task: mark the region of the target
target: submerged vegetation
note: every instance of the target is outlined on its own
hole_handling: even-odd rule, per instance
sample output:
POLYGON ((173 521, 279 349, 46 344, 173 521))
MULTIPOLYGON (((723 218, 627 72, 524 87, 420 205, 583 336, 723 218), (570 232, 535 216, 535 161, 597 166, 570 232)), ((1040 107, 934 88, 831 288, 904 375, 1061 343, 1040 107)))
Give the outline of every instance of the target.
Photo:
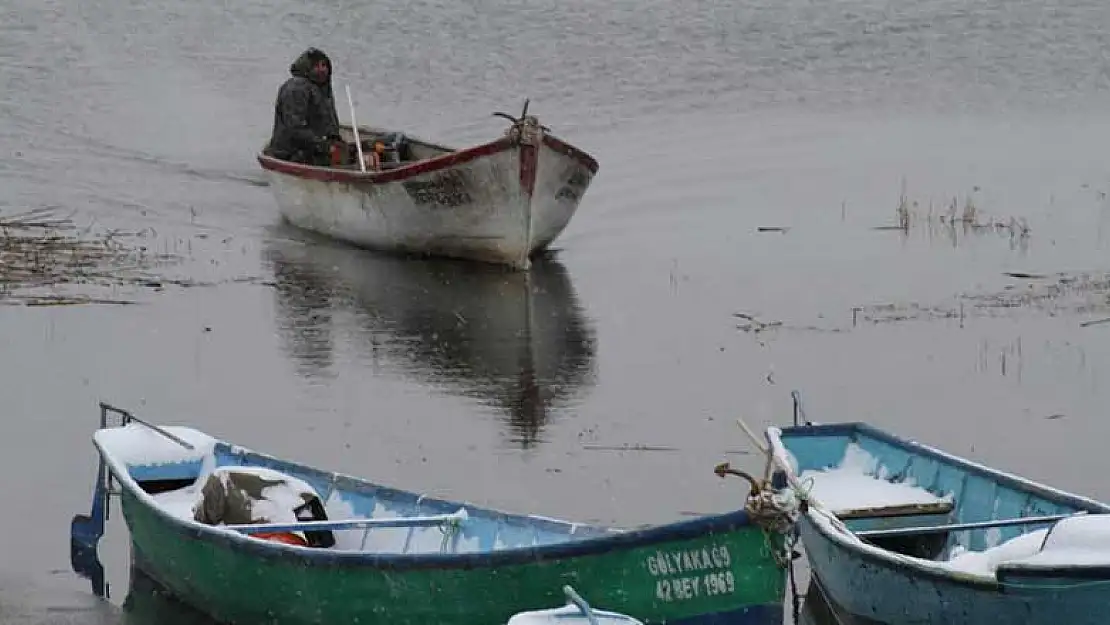
POLYGON ((734 313, 734 317, 745 320, 736 326, 738 330, 758 335, 777 329, 831 332, 843 332, 867 324, 882 324, 915 321, 953 320, 963 327, 966 320, 973 318, 1012 316, 1021 312, 1037 313, 1053 317, 1068 315, 1088 316, 1088 319, 1079 323, 1080 328, 1110 323, 1110 272, 1073 273, 1062 272, 1049 275, 1010 273, 1003 274, 1016 281, 999 290, 974 293, 964 293, 934 304, 926 304, 915 302, 892 302, 855 306, 843 317, 844 321, 831 326, 790 324, 779 320, 761 321, 746 313, 734 313))
POLYGON ((0 213, 0 303, 32 305, 105 304, 127 304, 136 302, 113 293, 100 297, 78 292, 77 287, 109 289, 126 285, 152 287, 161 286, 145 272, 151 268, 176 260, 172 255, 150 253, 146 245, 130 243, 143 233, 125 233, 118 231, 95 231, 92 227, 79 229, 69 217, 58 216, 56 209, 44 208, 16 214, 0 213))
POLYGON ((1030 229, 1025 219, 1013 217, 1003 218, 984 216, 969 194, 964 198, 962 207, 958 196, 952 197, 950 201, 940 207, 936 206, 931 200, 925 207, 915 200, 911 202, 907 196, 905 180, 903 180, 898 204, 895 210, 898 226, 886 227, 880 229, 896 229, 908 233, 912 225, 942 226, 950 230, 955 234, 956 228, 960 228, 963 234, 984 233, 990 232, 1009 235, 1013 239, 1027 239, 1030 234, 1030 229))
MULTIPOLYGON (((962 328, 968 320, 976 318, 1010 317, 1027 312, 1051 317, 1072 316, 1087 317, 1078 323, 1081 328, 1110 324, 1110 271, 1090 271, 1042 272, 1005 271, 1000 274, 1011 281, 998 288, 959 293, 932 303, 909 301, 862 304, 841 312, 824 312, 818 315, 822 322, 817 324, 795 323, 777 319, 760 319, 748 313, 733 313, 743 322, 736 324, 737 329, 756 336, 782 331, 847 332, 862 326, 917 321, 949 320, 962 328)), ((962 235, 995 234, 1010 240, 1011 247, 1026 251, 1031 229, 1023 217, 987 217, 972 198, 978 187, 962 199, 957 196, 942 205, 909 199, 904 181, 894 212, 897 224, 874 227, 878 230, 899 231, 907 235, 916 230, 945 235, 955 246, 962 235)))

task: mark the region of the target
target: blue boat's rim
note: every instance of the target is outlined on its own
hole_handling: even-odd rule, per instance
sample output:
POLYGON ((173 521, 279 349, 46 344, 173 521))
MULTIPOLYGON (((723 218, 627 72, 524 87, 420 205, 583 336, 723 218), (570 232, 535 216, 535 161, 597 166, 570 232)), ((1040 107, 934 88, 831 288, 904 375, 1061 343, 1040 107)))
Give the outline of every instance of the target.
MULTIPOLYGON (((125 491, 183 536, 227 547, 263 559, 295 561, 314 566, 363 567, 394 571, 426 569, 466 569, 525 564, 603 554, 616 549, 622 550, 750 529, 759 528, 744 509, 665 524, 627 530, 617 530, 613 533, 546 545, 511 548, 489 552, 465 553, 420 553, 406 554, 342 551, 312 548, 250 538, 232 529, 220 526, 211 526, 178 517, 163 509, 152 496, 142 489, 124 464, 103 448, 94 436, 94 445, 114 478, 125 491)), ((425 497, 425 501, 442 502, 534 523, 552 522, 571 523, 520 514, 511 514, 466 503, 425 497)), ((257 457, 290 464, 311 472, 323 472, 310 466, 256 452, 216 438, 217 443, 257 457)), ((325 472, 339 479, 378 486, 365 480, 336 472, 325 472)), ((769 561, 775 560, 773 554, 766 550, 760 554, 769 561)))
MULTIPOLYGON (((911 569, 915 574, 938 581, 971 587, 977 590, 1002 592, 1007 585, 1006 578, 1014 576, 1045 578, 1079 578, 1092 579, 1110 574, 1110 565, 1070 565, 1060 566, 998 565, 995 574, 983 575, 959 571, 938 562, 907 556, 866 543, 845 528, 849 535, 838 532, 827 517, 833 514, 811 506, 803 514, 803 521, 818 535, 842 549, 846 550, 871 563, 890 569, 911 569)), ((771 446, 787 450, 776 440, 777 435, 794 437, 862 434, 898 446, 904 447, 1022 491, 1031 492, 1048 499, 1097 513, 1110 512, 1110 506, 1096 500, 1080 496, 974 462, 919 442, 903 438, 862 422, 844 422, 768 428, 766 437, 771 446)), ((778 460, 779 469, 786 471, 796 480, 793 468, 778 460)))
MULTIPOLYGON (((913 569, 914 574, 940 581, 968 586, 979 590, 1002 591, 1005 586, 996 577, 962 572, 945 567, 939 563, 900 554, 867 544, 858 539, 849 539, 837 532, 828 528, 827 522, 817 518, 821 513, 811 507, 804 515, 802 520, 816 533, 839 548, 850 551, 860 558, 888 570, 913 569)), ((818 574, 829 574, 818 565, 810 564, 818 574)))

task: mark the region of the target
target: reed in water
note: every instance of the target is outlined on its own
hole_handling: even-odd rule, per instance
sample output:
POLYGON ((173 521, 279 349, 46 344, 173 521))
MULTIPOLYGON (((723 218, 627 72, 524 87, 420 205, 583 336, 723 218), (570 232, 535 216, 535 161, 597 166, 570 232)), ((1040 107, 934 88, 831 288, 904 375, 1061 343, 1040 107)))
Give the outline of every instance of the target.
POLYGON ((117 232, 93 233, 91 228, 80 230, 69 217, 58 216, 56 209, 42 208, 20 213, 0 213, 0 303, 23 304, 132 303, 127 300, 115 298, 96 298, 72 293, 40 292, 48 287, 56 291, 60 287, 83 285, 96 286, 114 286, 124 284, 138 284, 145 280, 137 271, 158 261, 141 246, 131 247, 124 243, 125 236, 117 232))

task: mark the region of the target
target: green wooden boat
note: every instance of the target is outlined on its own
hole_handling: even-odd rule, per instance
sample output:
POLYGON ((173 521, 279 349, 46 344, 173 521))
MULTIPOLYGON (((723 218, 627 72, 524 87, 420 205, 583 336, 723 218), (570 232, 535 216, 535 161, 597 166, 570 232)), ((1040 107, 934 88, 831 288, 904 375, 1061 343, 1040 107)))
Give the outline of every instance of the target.
POLYGON ((158 427, 116 408, 101 403, 101 428, 92 436, 101 460, 91 515, 76 515, 70 532, 73 568, 103 588, 103 574, 95 550, 104 530, 108 493, 117 492, 131 539, 132 565, 185 603, 223 623, 359 623, 483 625, 505 623, 512 615, 561 600, 559 589, 570 584, 600 604, 650 625, 781 625, 786 576, 785 532, 789 532, 795 512, 754 480, 744 509, 667 524, 626 530, 495 511, 398 490, 251 451, 186 427, 158 427), (207 485, 244 473, 272 480, 253 510, 271 510, 244 523, 214 524, 197 521, 194 503, 207 512, 213 505, 207 485), (281 494, 287 485, 302 498, 291 502, 281 494), (122 415, 119 425, 107 425, 112 414, 122 415))

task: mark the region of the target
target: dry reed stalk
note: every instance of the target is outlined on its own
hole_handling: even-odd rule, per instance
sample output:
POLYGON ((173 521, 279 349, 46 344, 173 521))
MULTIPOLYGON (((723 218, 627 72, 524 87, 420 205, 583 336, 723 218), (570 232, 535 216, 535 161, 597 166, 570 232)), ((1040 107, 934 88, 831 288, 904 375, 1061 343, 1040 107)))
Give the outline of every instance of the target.
POLYGON ((24 296, 17 293, 28 289, 75 284, 108 285, 135 283, 136 277, 126 274, 153 262, 144 249, 129 249, 119 238, 119 232, 110 232, 88 237, 90 231, 84 231, 85 236, 74 236, 76 227, 69 217, 59 217, 55 209, 41 208, 17 214, 0 215, 0 300, 39 302, 50 300, 56 303, 131 303, 124 300, 67 296, 24 296))

